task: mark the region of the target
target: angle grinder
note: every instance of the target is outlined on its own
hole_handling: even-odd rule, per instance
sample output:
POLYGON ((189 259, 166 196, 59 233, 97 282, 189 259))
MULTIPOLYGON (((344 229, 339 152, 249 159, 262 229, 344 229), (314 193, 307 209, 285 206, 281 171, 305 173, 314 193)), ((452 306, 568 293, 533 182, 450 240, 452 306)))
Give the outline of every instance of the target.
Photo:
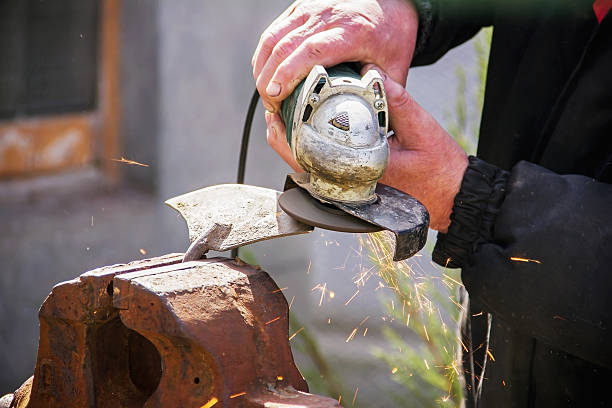
POLYGON ((388 135, 388 113, 387 102, 382 76, 375 70, 369 70, 362 78, 352 64, 343 64, 327 69, 319 65, 315 66, 307 77, 281 105, 281 114, 286 126, 286 136, 294 158, 306 173, 289 174, 285 184, 285 191, 279 198, 279 205, 289 215, 308 225, 344 232, 372 232, 384 229, 392 231, 396 236, 395 260, 404 259, 414 254, 424 246, 429 223, 429 216, 424 206, 413 197, 396 189, 377 183, 385 171, 389 158, 388 135))
POLYGON ((234 256, 240 246, 268 239, 310 232, 315 227, 344 232, 361 233, 389 230, 395 235, 394 261, 404 260, 418 252, 426 243, 430 215, 420 202, 408 194, 378 182, 385 170, 389 159, 387 101, 382 78, 376 70, 370 70, 362 78, 353 64, 343 64, 327 69, 318 65, 313 68, 308 76, 281 105, 281 115, 287 128, 287 139, 294 158, 305 172, 287 175, 283 192, 254 186, 243 185, 248 142, 252 120, 259 96, 256 91, 251 100, 244 129, 238 174, 238 184, 227 184, 207 187, 165 201, 182 215, 188 226, 191 244, 183 260, 200 259, 208 250, 225 251, 231 249, 234 256))

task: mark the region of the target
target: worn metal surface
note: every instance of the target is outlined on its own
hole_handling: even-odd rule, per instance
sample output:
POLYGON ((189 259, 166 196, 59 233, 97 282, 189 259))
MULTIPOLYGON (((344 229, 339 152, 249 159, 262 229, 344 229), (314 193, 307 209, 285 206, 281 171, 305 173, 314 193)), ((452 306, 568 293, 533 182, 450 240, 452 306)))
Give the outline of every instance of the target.
MULTIPOLYGON (((326 203, 334 206, 358 218, 392 232, 395 236, 395 242, 393 260, 398 261, 409 258, 422 249, 426 242, 429 225, 429 215, 424 205, 410 195, 380 183, 376 187, 377 201, 371 204, 353 205, 326 199, 326 203)), ((288 175, 285 185, 285 189, 299 186, 312 194, 312 187, 307 173, 297 173, 288 175)), ((312 199, 305 196, 305 200, 312 199)), ((308 222, 304 216, 303 221, 308 222)))
POLYGON ((204 188, 167 200, 165 203, 180 213, 187 223, 190 241, 192 245, 186 255, 186 260, 198 259, 209 250, 224 251, 260 241, 281 237, 305 233, 312 231, 312 227, 301 223, 288 215, 279 207, 277 200, 280 193, 274 190, 261 187, 238 184, 224 184, 204 188))
POLYGON ((34 376, 15 393, 11 408, 56 407, 197 407, 207 406, 224 407, 271 407, 278 406, 329 407, 338 406, 335 400, 307 393, 307 385, 294 364, 288 341, 288 305, 279 288, 265 272, 239 262, 222 258, 183 263, 181 253, 153 259, 98 269, 57 285, 45 301, 40 311, 40 344, 34 376))
POLYGON ((303 169, 311 175, 312 194, 326 199, 360 204, 373 202, 376 198, 374 192, 377 183, 387 166, 389 155, 389 149, 387 140, 388 118, 386 99, 382 78, 376 70, 370 70, 362 78, 347 65, 340 65, 329 69, 329 73, 324 67, 318 65, 313 68, 300 89, 297 97, 293 96, 284 102, 283 111, 285 123, 291 123, 288 133, 293 156, 303 169))

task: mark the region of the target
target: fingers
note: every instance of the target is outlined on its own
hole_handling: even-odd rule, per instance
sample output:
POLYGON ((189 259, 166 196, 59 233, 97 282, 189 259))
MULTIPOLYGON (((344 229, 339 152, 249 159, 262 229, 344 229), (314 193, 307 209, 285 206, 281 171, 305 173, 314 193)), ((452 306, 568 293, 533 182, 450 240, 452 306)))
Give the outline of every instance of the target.
POLYGON ((259 76, 260 72, 275 46, 277 42, 281 39, 288 33, 305 23, 306 18, 303 14, 295 12, 297 5, 292 5, 273 21, 261 35, 257 46, 251 61, 255 79, 259 76))
POLYGON ((286 138, 286 129, 279 114, 266 111, 265 113, 265 117, 267 128, 267 139, 268 143, 284 161, 292 167, 294 171, 299 172, 303 171, 294 158, 286 138))
POLYGON ((290 95, 295 88, 309 73, 315 64, 330 66, 343 62, 359 60, 355 47, 346 47, 342 28, 337 27, 314 34, 306 39, 276 67, 272 76, 269 80, 262 75, 258 80, 258 89, 264 88, 268 91, 266 95, 274 106, 279 106, 280 102, 290 95))

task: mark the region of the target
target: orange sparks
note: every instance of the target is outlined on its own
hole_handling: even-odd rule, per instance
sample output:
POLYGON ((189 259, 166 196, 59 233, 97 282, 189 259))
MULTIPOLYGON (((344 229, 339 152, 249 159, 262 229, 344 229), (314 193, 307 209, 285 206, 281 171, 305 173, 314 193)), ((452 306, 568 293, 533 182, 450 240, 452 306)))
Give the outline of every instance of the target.
POLYGON ((395 374, 398 370, 398 368, 397 367, 393 367, 391 371, 392 374, 395 374))
POLYGON ((331 317, 329 317, 328 320, 328 325, 331 324, 331 317))
POLYGON ((280 316, 277 317, 265 323, 265 325, 267 325, 277 321, 280 319, 280 316))
POLYGON ((295 296, 293 296, 289 304, 288 309, 291 310, 291 307, 295 299, 295 296))
POLYGON ((289 288, 287 287, 282 287, 284 288, 280 288, 273 291, 270 293, 277 293, 285 290, 289 288))
POLYGON ((217 404, 218 400, 215 396, 208 401, 208 402, 201 406, 201 408, 210 408, 217 404))
POLYGON ((358 295, 359 291, 358 289, 347 301, 344 305, 345 306, 346 306, 358 295))
POLYGON ((541 261, 533 259, 524 258, 518 257, 510 257, 511 262, 512 261, 530 263, 530 262, 532 263, 541 264, 541 261))
POLYGON ((300 328, 290 336, 288 340, 290 341, 296 336, 303 330, 304 330, 304 327, 302 327, 300 328))
POLYGON ((233 394, 228 397, 231 399, 232 399, 242 396, 246 395, 246 392, 242 392, 234 394, 233 394))
POLYGON ((142 255, 146 255, 147 253, 147 252, 144 248, 140 248, 139 251, 142 255))
POLYGON ((329 293, 330 300, 331 298, 332 300, 335 296, 335 292, 330 290, 329 293))
POLYGON ((423 360, 428 371, 430 369, 429 365, 426 359, 423 360))
POLYGON ((338 405, 340 405, 341 404, 342 396, 343 395, 339 395, 338 400, 338 405))
POLYGON ((495 361, 495 359, 490 349, 487 349, 487 354, 491 359, 494 363, 495 361))
POLYGON ((111 160, 116 162, 123 163, 130 165, 133 165, 145 167, 149 167, 149 165, 147 164, 142 163, 132 160, 124 158, 126 157, 122 157, 119 159, 111 159, 111 160))
POLYGON ((364 330, 363 336, 365 337, 368 331, 368 330, 367 326, 364 330))
POLYGON ((354 328, 350 334, 347 338, 345 342, 347 343, 353 339, 358 329, 359 328, 354 328))
POLYGON ((278 375, 276 379, 278 380, 276 381, 283 381, 284 379, 284 377, 280 375, 278 375))
POLYGON ((352 400, 352 405, 354 406, 356 399, 359 388, 357 386, 352 400))
POLYGON ((483 315, 483 311, 478 312, 480 313, 472 314, 472 317, 475 317, 483 315))
POLYGON ((429 338, 427 330, 425 325, 423 325, 424 332, 426 337, 427 341, 430 342, 430 338, 429 338))
POLYGON ((505 388, 506 384, 505 380, 502 380, 502 384, 505 388))

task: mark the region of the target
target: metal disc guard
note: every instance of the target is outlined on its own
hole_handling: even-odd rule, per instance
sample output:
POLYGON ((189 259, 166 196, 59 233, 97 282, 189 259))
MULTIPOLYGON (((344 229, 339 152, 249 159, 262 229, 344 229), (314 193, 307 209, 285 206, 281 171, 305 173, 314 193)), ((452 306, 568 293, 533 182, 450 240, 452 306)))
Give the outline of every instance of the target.
POLYGON ((284 192, 279 198, 279 205, 289 215, 306 224, 339 231, 354 232, 373 232, 383 229, 388 230, 395 235, 394 261, 404 260, 412 256, 422 249, 426 242, 429 224, 429 215, 423 204, 408 194, 386 185, 379 183, 376 188, 377 201, 371 204, 353 205, 311 196, 309 173, 296 173, 287 175, 284 192), (343 211, 378 228, 367 230, 358 230, 356 221, 333 213, 334 210, 324 208, 326 203, 343 211), (298 196, 296 192, 291 192, 296 186, 310 193, 298 196), (322 218, 321 212, 328 213, 328 218, 322 218), (347 223, 351 223, 353 230, 349 230, 347 223), (325 204, 315 204, 315 199, 325 204), (303 200, 304 204, 298 204, 299 200, 303 200))

